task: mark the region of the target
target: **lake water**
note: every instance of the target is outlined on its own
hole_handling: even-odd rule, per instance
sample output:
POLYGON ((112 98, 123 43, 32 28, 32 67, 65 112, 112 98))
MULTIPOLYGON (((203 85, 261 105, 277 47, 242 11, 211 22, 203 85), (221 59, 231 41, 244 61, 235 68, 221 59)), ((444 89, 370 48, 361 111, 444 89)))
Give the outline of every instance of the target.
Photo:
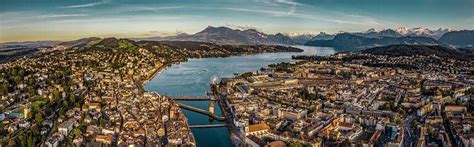
MULTIPOLYGON (((235 56, 223 58, 210 58, 190 59, 186 62, 178 64, 174 64, 164 70, 145 85, 146 90, 160 93, 161 95, 186 96, 199 96, 206 95, 206 93, 209 89, 210 80, 214 77, 232 77, 236 73, 242 73, 250 71, 255 71, 270 64, 291 61, 291 55, 327 55, 334 54, 335 50, 333 48, 323 47, 293 46, 295 47, 303 49, 305 52, 297 53, 269 53, 241 56, 235 56)), ((208 147, 213 146, 220 147, 233 146, 229 138, 229 133, 226 128, 221 127, 219 128, 194 128, 192 131, 196 139, 197 145, 200 147, 208 147)), ((208 117, 204 115, 190 111, 182 109, 187 118, 190 125, 197 125, 222 123, 224 122, 210 121, 208 117)), ((208 109, 209 101, 179 101, 179 102, 191 105, 206 110, 208 109)), ((221 116, 221 109, 215 105, 215 113, 221 116)))

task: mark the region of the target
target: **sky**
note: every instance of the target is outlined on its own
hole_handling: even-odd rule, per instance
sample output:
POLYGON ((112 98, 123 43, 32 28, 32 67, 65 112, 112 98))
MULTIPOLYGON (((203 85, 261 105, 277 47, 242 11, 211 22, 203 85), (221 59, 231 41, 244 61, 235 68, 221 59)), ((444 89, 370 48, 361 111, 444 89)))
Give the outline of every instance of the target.
POLYGON ((474 0, 69 0, 65 1, 57 0, 0 0, 0 42, 36 40, 72 40, 87 37, 140 37, 167 36, 185 32, 190 34, 198 32, 208 26, 223 26, 240 29, 247 29, 252 28, 267 33, 272 34, 280 32, 285 33, 307 33, 312 32, 316 33, 323 32, 329 33, 363 31, 372 28, 424 27, 432 29, 445 28, 451 28, 457 30, 474 29, 474 0))

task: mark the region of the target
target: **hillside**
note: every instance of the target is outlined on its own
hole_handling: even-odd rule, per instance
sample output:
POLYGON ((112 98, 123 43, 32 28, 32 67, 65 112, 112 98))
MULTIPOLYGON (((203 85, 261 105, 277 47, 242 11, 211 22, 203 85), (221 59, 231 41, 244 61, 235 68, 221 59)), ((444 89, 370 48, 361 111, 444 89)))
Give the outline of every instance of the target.
POLYGON ((403 56, 412 56, 417 55, 426 56, 435 55, 439 57, 443 57, 448 58, 464 60, 470 60, 474 59, 474 53, 473 51, 458 49, 454 49, 441 46, 437 45, 432 46, 422 45, 388 45, 390 46, 376 47, 368 49, 366 49, 359 52, 364 53, 375 55, 379 55, 396 56, 394 57, 403 56))
POLYGON ((0 43, 0 63, 7 62, 16 59, 20 57, 33 55, 39 51, 39 48, 50 48, 55 45, 61 42, 59 41, 27 41, 25 42, 10 42, 0 43))
MULTIPOLYGON (((226 57, 236 55, 263 53, 272 52, 302 52, 303 50, 291 47, 272 45, 221 45, 213 43, 204 42, 186 41, 135 41, 128 39, 106 38, 102 39, 83 39, 62 43, 65 44, 77 44, 69 48, 85 51, 93 50, 98 51, 110 51, 114 52, 121 51, 133 54, 139 52, 140 49, 145 49, 163 58, 178 58, 182 59, 187 58, 216 57, 226 57)), ((170 60, 173 61, 180 61, 178 60, 170 60)))
POLYGON ((316 40, 307 42, 305 45, 314 46, 333 47, 341 51, 349 51, 360 50, 380 46, 384 46, 396 44, 419 45, 439 45, 443 44, 432 38, 426 37, 414 37, 410 36, 398 37, 389 37, 371 38, 353 34, 347 33, 337 34, 332 40, 316 40))
POLYGON ((445 43, 445 44, 460 48, 468 48, 474 50, 474 30, 461 30, 463 31, 459 31, 449 32, 443 35, 439 40, 441 42, 445 43))

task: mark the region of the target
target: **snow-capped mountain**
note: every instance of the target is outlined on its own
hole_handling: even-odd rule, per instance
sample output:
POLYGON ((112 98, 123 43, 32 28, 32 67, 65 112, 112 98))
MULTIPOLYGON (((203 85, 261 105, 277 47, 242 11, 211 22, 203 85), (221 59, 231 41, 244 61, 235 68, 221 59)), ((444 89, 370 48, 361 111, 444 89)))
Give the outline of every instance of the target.
POLYGON ((365 37, 373 38, 384 37, 400 37, 404 36, 421 37, 430 37, 435 39, 439 39, 445 33, 454 31, 453 29, 447 28, 449 29, 444 29, 440 28, 435 30, 433 30, 426 28, 419 27, 415 28, 411 28, 401 27, 394 30, 392 29, 381 29, 371 28, 364 32, 356 32, 351 34, 353 34, 365 37))
POLYGON ((321 32, 312 38, 310 39, 313 40, 330 40, 334 38, 336 34, 328 34, 324 32, 321 32))
POLYGON ((297 33, 292 32, 288 33, 283 33, 290 38, 295 42, 301 44, 303 44, 310 40, 314 37, 316 36, 316 34, 312 32, 304 33, 297 33))
POLYGON ((391 29, 377 29, 371 28, 365 32, 355 33, 350 33, 352 34, 364 37, 373 38, 391 37, 402 37, 403 35, 391 29))
POLYGON ((440 28, 435 30, 431 30, 427 28, 418 27, 416 28, 411 28, 401 27, 395 30, 395 31, 399 33, 404 36, 418 36, 427 37, 431 37, 435 39, 439 39, 445 33, 454 31, 453 29, 447 28, 449 29, 444 29, 440 28))
POLYGON ((305 32, 301 33, 295 32, 285 32, 287 33, 282 33, 285 35, 290 37, 305 36, 314 36, 317 34, 313 32, 305 32))

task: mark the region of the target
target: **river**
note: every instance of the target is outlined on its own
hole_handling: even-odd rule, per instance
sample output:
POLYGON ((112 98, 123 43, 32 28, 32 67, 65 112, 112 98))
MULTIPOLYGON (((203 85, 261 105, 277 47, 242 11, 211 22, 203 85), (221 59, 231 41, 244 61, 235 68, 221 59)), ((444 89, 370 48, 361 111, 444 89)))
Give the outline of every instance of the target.
MULTIPOLYGON (((146 90, 160 93, 162 95, 195 96, 207 95, 206 93, 209 89, 210 79, 214 77, 232 77, 236 73, 241 73, 251 71, 255 71, 272 63, 289 62, 292 55, 329 55, 335 53, 334 48, 323 47, 293 46, 304 50, 304 52, 298 53, 267 53, 242 56, 235 56, 223 58, 208 58, 190 59, 186 62, 178 64, 174 64, 162 71, 145 85, 146 90)), ((222 127, 218 128, 195 128, 191 130, 196 138, 197 146, 202 147, 216 146, 220 147, 233 146, 229 138, 229 133, 226 128, 222 127)), ((190 125, 197 125, 222 123, 224 122, 210 121, 207 116, 186 110, 182 109, 187 118, 190 125)), ((178 101, 187 104, 207 110, 208 109, 209 101, 178 101)), ((216 114, 221 116, 221 111, 219 107, 215 107, 216 114)))

